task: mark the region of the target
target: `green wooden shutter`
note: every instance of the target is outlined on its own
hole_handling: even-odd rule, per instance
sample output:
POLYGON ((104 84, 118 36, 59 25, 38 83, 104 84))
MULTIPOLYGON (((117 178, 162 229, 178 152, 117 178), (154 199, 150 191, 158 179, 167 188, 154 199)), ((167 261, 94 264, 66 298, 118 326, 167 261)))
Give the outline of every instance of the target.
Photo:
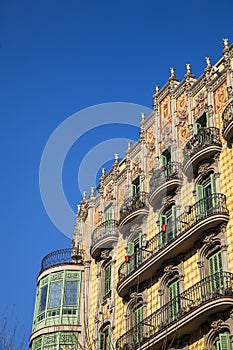
POLYGON ((106 350, 105 343, 106 343, 105 340, 105 333, 99 333, 98 336, 98 350, 106 350))
POLYGON ((167 216, 165 215, 160 215, 160 227, 159 242, 159 246, 160 248, 164 246, 166 243, 167 232, 162 232, 162 226, 163 224, 167 225, 167 216))
POLYGON ((138 191, 141 192, 142 190, 142 180, 140 175, 139 178, 139 184, 138 191))
POLYGON ((161 155, 160 158, 161 176, 162 179, 166 179, 167 175, 167 169, 164 169, 164 166, 167 165, 167 157, 163 155, 161 155))
POLYGON ((128 272, 130 273, 134 268, 135 263, 134 262, 135 259, 134 254, 134 242, 128 242, 127 251, 128 249, 128 254, 130 257, 130 261, 131 262, 127 263, 128 267, 128 272))
POLYGON ((134 196, 137 194, 137 186, 135 184, 131 184, 131 195, 134 196))
POLYGON ((208 112, 206 112, 206 127, 209 128, 210 126, 210 118, 208 114, 208 112))
POLYGON ((167 163, 167 157, 163 155, 161 155, 160 158, 160 167, 162 167, 166 165, 167 163))
POLYGON ((211 187, 212 203, 213 209, 213 213, 215 213, 217 208, 217 198, 215 194, 216 194, 216 187, 215 178, 215 174, 211 174, 210 177, 211 187))
POLYGON ((171 320, 174 320, 176 317, 178 313, 179 309, 179 280, 177 280, 173 282, 168 286, 169 301, 170 303, 170 314, 171 320))
POLYGON ((231 342, 229 333, 220 333, 219 336, 219 342, 218 340, 216 344, 217 346, 217 350, 232 350, 231 342))
POLYGON ((176 234, 176 206, 174 205, 172 205, 172 238, 174 238, 176 234))
POLYGON ((197 218, 199 219, 203 217, 204 217, 204 211, 205 213, 204 207, 204 203, 203 199, 204 195, 204 190, 202 185, 197 184, 196 187, 196 200, 197 204, 196 210, 197 218))
POLYGON ((105 271, 105 287, 104 285, 105 289, 104 292, 105 298, 109 297, 111 293, 111 264, 110 264, 106 266, 105 271))
POLYGON ((209 257, 208 261, 209 267, 209 273, 211 276, 210 284, 211 290, 211 292, 213 292, 217 289, 220 293, 224 285, 223 277, 222 273, 223 269, 222 258, 221 250, 218 251, 209 257))
POLYGON ((139 323, 143 321, 143 306, 140 306, 134 310, 134 326, 140 325, 137 327, 136 328, 135 335, 135 339, 136 343, 142 341, 143 337, 143 325, 142 325, 139 323))
POLYGON ((198 134, 199 129, 201 128, 201 124, 199 123, 195 123, 194 126, 194 134, 198 134))

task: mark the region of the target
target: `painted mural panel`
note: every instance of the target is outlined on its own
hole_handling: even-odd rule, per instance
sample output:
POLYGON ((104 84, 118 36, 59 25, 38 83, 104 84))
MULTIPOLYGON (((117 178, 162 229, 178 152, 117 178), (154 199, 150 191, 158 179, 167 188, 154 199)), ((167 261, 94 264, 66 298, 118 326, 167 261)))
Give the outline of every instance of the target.
POLYGON ((168 95, 161 101, 160 106, 160 152, 162 153, 172 141, 172 121, 171 104, 171 100, 170 95, 168 95))
POLYGON ((177 122, 176 122, 178 130, 178 141, 179 147, 180 149, 184 147, 187 142, 189 138, 188 121, 188 104, 186 92, 185 91, 176 99, 177 122))

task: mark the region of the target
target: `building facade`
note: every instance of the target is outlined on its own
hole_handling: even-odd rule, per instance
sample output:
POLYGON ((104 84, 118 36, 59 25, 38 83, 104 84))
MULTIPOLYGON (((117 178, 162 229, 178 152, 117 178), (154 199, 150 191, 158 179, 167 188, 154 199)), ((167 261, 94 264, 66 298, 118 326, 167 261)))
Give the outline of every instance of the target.
POLYGON ((223 39, 224 46, 221 59, 213 66, 208 56, 203 74, 196 80, 188 63, 183 81, 178 80, 172 67, 167 83, 160 90, 158 86, 153 96, 153 112, 147 118, 142 112, 139 139, 133 146, 129 142, 125 158, 120 161, 117 154, 111 169, 107 174, 103 168, 98 189, 92 188, 89 197, 85 194, 79 206, 71 249, 50 254, 42 261, 42 269, 39 275, 33 328, 30 342, 32 350, 78 349, 119 350, 143 349, 170 350, 174 349, 187 350, 233 350, 233 155, 232 151, 233 135, 233 45, 229 46, 228 39, 223 39))

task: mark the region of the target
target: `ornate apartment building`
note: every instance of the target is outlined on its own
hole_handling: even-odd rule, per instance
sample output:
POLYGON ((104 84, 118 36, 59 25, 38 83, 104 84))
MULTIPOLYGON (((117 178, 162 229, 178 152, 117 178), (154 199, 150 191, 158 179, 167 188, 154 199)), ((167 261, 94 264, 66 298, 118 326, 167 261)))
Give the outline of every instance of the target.
POLYGON ((196 80, 188 63, 183 81, 179 82, 172 67, 168 81, 162 89, 156 88, 153 98, 153 112, 147 117, 142 113, 139 140, 133 146, 129 142, 125 158, 120 161, 117 154, 109 173, 103 169, 97 189, 92 188, 89 196, 84 195, 77 213, 72 248, 55 252, 44 258, 39 276, 33 326, 30 344, 32 350, 74 350, 78 349, 119 350, 195 350, 233 350, 233 155, 232 151, 233 135, 233 45, 228 46, 228 39, 223 39, 224 45, 221 59, 213 66, 208 56, 203 74, 196 80))

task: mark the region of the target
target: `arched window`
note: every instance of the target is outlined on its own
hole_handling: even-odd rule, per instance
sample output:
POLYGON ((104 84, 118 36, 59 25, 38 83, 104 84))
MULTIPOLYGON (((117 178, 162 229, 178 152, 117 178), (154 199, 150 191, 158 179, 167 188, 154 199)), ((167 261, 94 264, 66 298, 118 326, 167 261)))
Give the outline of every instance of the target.
POLYGON ((100 329, 98 335, 98 350, 110 350, 111 348, 111 326, 109 322, 107 323, 105 323, 100 329))
POLYGON ((144 307, 143 300, 140 296, 131 301, 128 306, 128 329, 132 329, 134 330, 133 335, 133 339, 135 344, 136 344, 140 343, 143 339, 144 330, 143 327, 144 327, 142 322, 145 315, 144 314, 144 307))

